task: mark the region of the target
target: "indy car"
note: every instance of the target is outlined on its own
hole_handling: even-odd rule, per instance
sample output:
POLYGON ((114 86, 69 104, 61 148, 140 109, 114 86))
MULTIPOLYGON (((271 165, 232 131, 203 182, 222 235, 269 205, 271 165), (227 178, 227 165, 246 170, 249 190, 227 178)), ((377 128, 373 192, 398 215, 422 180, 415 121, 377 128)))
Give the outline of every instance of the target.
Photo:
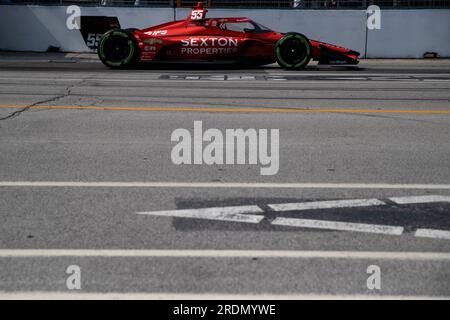
POLYGON ((107 32, 101 37, 98 47, 98 54, 101 61, 110 68, 125 68, 152 61, 231 61, 259 66, 277 62, 283 69, 296 70, 305 68, 311 59, 322 64, 357 64, 359 53, 349 49, 314 40, 308 39, 305 35, 296 32, 280 33, 272 30, 248 18, 233 17, 229 18, 206 18, 207 11, 200 1, 191 12, 186 20, 174 21, 143 29, 113 29, 107 32))

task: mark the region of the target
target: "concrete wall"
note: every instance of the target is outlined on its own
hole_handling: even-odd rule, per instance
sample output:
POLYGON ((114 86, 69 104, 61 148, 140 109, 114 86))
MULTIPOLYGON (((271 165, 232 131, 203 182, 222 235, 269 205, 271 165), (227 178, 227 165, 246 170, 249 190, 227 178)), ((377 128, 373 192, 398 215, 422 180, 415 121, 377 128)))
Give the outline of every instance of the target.
MULTIPOLYGON (((450 10, 383 10, 381 17, 381 30, 366 30, 366 13, 362 10, 297 10, 285 9, 281 10, 267 9, 213 9, 207 14, 211 17, 247 16, 267 26, 279 31, 298 31, 313 39, 325 41, 354 49, 371 58, 419 58, 427 51, 437 52, 441 57, 450 57, 450 10)), ((62 51, 84 52, 88 50, 78 30, 67 30, 66 25, 66 7, 16 6, 2 5, 0 9, 0 50, 37 51, 44 51, 50 46, 60 47, 62 51)), ((189 9, 150 8, 82 7, 82 15, 96 15, 117 16, 123 28, 145 27, 173 20, 175 15, 177 19, 183 19, 189 14, 189 9)))
MULTIPOLYGON (((90 52, 85 44, 79 30, 68 30, 66 23, 68 15, 66 12, 67 7, 54 6, 18 6, 0 5, 0 50, 27 51, 46 51, 49 46, 60 47, 62 51, 73 52, 90 52)), ((122 27, 127 28, 133 27, 141 28, 162 23, 173 20, 174 16, 173 9, 158 8, 144 9, 140 8, 88 7, 82 7, 82 15, 91 16, 96 16, 101 15, 118 17, 122 27)))
POLYGON ((382 28, 378 30, 369 31, 367 37, 367 57, 372 58, 384 57, 395 58, 413 58, 422 57, 426 51, 436 52, 443 57, 450 57, 450 10, 383 10, 381 17, 381 24, 382 28))

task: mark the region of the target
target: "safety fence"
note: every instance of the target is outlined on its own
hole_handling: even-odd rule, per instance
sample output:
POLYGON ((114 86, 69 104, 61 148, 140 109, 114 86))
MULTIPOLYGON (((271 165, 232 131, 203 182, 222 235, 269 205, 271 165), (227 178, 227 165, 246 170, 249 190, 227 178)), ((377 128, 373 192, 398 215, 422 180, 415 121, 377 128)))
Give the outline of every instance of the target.
MULTIPOLYGON (((375 5, 385 9, 398 9, 443 8, 450 8, 450 0, 206 0, 202 3, 211 8, 284 8, 307 9, 364 9, 371 5, 375 5)), ((0 4, 57 5, 69 5, 74 4, 82 6, 123 6, 164 7, 191 7, 196 4, 199 0, 0 0, 0 4)))

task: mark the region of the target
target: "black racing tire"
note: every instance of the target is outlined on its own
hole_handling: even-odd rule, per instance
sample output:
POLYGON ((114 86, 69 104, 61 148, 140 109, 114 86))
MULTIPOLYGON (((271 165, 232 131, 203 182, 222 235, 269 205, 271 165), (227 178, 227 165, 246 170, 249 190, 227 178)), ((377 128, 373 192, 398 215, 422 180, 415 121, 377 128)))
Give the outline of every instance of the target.
POLYGON ((311 59, 311 45, 309 40, 305 35, 298 33, 292 32, 285 35, 278 41, 275 47, 275 56, 278 63, 282 68, 290 70, 297 70, 305 68, 311 59))
POLYGON ((111 68, 124 68, 131 67, 137 63, 140 55, 139 48, 137 41, 133 34, 128 30, 114 29, 105 33, 100 40, 98 48, 98 55, 103 64, 111 68))

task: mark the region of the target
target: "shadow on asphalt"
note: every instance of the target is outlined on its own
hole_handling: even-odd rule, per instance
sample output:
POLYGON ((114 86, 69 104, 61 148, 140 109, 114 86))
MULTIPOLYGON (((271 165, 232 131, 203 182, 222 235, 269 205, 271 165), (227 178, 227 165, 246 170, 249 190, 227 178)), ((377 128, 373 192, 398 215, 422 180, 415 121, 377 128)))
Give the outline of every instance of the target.
MULTIPOLYGON (((176 202, 179 209, 194 209, 199 208, 250 205, 258 205, 265 213, 259 213, 267 218, 260 223, 254 224, 183 218, 173 218, 173 225, 178 231, 218 230, 223 231, 294 231, 313 232, 318 230, 313 229, 271 225, 271 221, 277 217, 307 219, 356 223, 403 226, 406 233, 411 233, 419 228, 443 229, 450 230, 450 204, 446 203, 414 204, 397 205, 392 203, 384 206, 304 210, 300 211, 296 210, 281 212, 273 211, 267 204, 279 203, 321 201, 321 199, 274 198, 237 198, 214 201, 205 201, 201 199, 187 199, 177 198, 176 202)), ((327 230, 319 230, 323 232, 331 232, 327 230)))

